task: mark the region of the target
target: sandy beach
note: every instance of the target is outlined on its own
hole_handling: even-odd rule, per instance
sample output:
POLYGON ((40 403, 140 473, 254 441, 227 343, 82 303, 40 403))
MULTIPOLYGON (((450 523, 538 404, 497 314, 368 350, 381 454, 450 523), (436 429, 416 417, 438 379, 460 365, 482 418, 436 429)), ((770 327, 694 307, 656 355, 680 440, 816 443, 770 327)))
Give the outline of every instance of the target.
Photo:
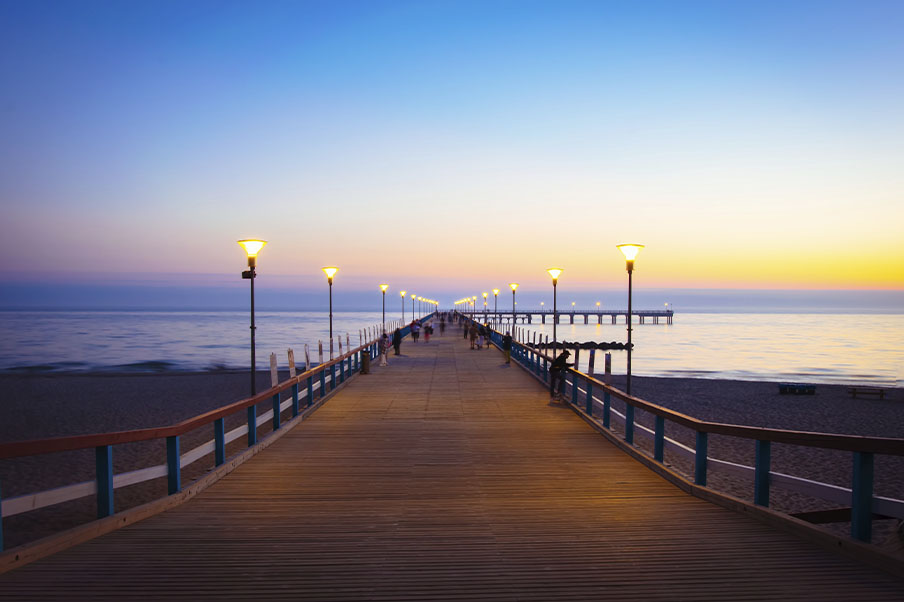
MULTIPOLYGON (((219 371, 200 373, 132 374, 0 374, 3 419, 0 423, 0 441, 11 441, 168 425, 248 396, 249 378, 246 372, 219 371)), ((904 438, 904 389, 888 389, 885 399, 852 399, 843 385, 818 385, 814 396, 779 395, 777 383, 679 378, 633 377, 633 393, 646 400, 705 420, 786 429, 904 438)), ((92 450, 0 461, 0 483, 5 498, 95 478, 92 450)), ((11 547, 93 519, 95 510, 93 497, 3 519, 5 546, 11 547)), ((850 453, 777 445, 773 449, 773 470, 845 486, 850 486, 850 453)), ((162 463, 166 459, 163 441, 116 446, 113 462, 117 473, 162 463)), ((876 462, 876 494, 904 500, 904 458, 880 458, 876 462)), ((753 465, 753 442, 715 436, 710 439, 710 456, 753 465)), ((116 491, 116 510, 120 511, 165 494, 165 478, 116 491)), ((789 513, 832 507, 825 502, 774 489, 773 507, 789 513)), ((712 472, 709 485, 745 499, 752 499, 752 485, 712 472)), ((212 438, 212 428, 186 434, 182 442, 183 453, 212 438)), ((666 435, 693 446, 693 432, 669 424, 666 435)), ((183 482, 190 482, 211 468, 204 459, 184 471, 183 482)), ((689 463, 667 455, 666 459, 675 469, 690 475, 689 463)), ((269 387, 269 373, 258 373, 258 391, 269 387)), ((227 429, 240 425, 244 419, 244 413, 227 420, 227 429)), ((243 448, 244 438, 232 443, 227 453, 231 455, 243 448)), ((652 416, 639 412, 636 420, 652 427, 652 416)), ((621 387, 624 378, 615 378, 613 385, 621 387)), ((259 405, 259 413, 266 411, 266 403, 259 405)), ((650 447, 639 438, 639 447, 650 447)), ((618 401, 612 406, 622 412, 618 401)))

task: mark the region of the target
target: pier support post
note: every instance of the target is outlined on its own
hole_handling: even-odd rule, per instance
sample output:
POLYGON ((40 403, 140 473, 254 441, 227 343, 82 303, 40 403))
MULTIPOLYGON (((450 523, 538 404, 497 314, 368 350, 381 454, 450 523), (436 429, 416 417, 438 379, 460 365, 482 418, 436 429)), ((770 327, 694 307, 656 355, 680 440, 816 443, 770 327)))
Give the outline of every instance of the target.
POLYGON ((219 466, 225 463, 225 418, 219 418, 214 421, 215 460, 215 466, 219 466))
POLYGON ((313 376, 309 376, 307 379, 307 404, 306 402, 307 407, 311 407, 314 401, 313 380, 313 376))
POLYGON ((3 531, 2 500, 2 489, 0 489, 0 552, 2 552, 4 548, 3 543, 3 531))
POLYGON ((280 396, 278 393, 272 396, 273 416, 273 430, 275 431, 280 428, 280 396))
POLYGON ((181 491, 181 460, 179 436, 171 436, 166 438, 167 462, 167 472, 168 494, 171 495, 181 491))
POLYGON ((248 447, 255 445, 257 440, 256 404, 247 408, 247 413, 248 435, 247 437, 248 447))
POLYGON ((634 433, 634 425, 635 407, 629 404, 626 404, 625 419, 625 429, 624 440, 629 444, 633 445, 634 433))
POLYGON ((764 440, 756 440, 755 463, 754 504, 766 507, 769 507, 770 489, 771 451, 771 442, 764 440))
POLYGON ((656 415, 655 419, 654 436, 654 459, 658 462, 662 463, 664 460, 664 443, 665 421, 664 417, 656 415))
POLYGON ((298 383, 294 383, 292 387, 292 412, 293 418, 299 416, 299 388, 298 383))
POLYGON ((695 459, 695 484, 706 486, 707 478, 707 466, 708 444, 708 433, 699 430, 696 434, 695 459))
POLYGON ((867 452, 853 452, 853 460, 851 532, 853 538, 869 543, 871 541, 872 513, 871 505, 873 488, 874 466, 874 454, 867 452))
POLYGON ((96 470, 97 502, 97 518, 103 518, 114 514, 114 498, 113 477, 112 446, 107 445, 95 447, 96 470))

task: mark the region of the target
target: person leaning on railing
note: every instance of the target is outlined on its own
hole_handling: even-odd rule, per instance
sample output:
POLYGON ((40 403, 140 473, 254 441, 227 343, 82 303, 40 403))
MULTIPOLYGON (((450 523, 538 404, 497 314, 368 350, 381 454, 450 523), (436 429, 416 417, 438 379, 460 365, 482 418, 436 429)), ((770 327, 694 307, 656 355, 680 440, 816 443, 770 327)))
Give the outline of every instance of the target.
POLYGON ((565 370, 574 364, 567 363, 570 353, 566 348, 551 364, 549 369, 550 375, 550 402, 553 403, 557 401, 558 395, 558 387, 563 382, 565 370))
POLYGON ((510 364, 511 360, 512 338, 510 332, 506 332, 506 333, 502 339, 502 348, 505 356, 506 364, 510 364))

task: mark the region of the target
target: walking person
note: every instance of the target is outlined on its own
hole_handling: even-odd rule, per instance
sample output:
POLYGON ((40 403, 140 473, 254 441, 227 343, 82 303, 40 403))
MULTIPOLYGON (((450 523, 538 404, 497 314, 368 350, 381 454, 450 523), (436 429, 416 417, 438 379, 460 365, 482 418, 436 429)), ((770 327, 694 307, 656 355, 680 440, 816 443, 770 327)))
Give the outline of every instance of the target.
POLYGON ((394 348, 394 355, 400 355, 400 347, 402 339, 401 328, 396 328, 393 334, 392 339, 392 344, 394 348))
POLYGON ((468 331, 468 337, 470 341, 470 347, 472 350, 475 349, 476 343, 478 336, 478 330, 476 324, 472 324, 468 331))
POLYGON ((509 332, 507 331, 502 340, 502 346, 504 353, 506 364, 510 364, 511 360, 512 338, 509 332))
POLYGON ((440 320, 440 333, 443 337, 446 326, 446 322, 444 318, 440 320))
POLYGON ((478 333, 477 348, 478 350, 482 349, 485 341, 486 331, 482 323, 478 328, 478 333))
POLYGON ((550 366, 550 403, 556 403, 559 399, 559 389, 564 383, 564 373, 572 364, 566 363, 571 353, 566 349, 557 357, 556 357, 550 366))
POLYGON ((388 349, 390 345, 390 340, 386 332, 384 331, 379 341, 380 362, 379 363, 380 366, 388 366, 388 349))

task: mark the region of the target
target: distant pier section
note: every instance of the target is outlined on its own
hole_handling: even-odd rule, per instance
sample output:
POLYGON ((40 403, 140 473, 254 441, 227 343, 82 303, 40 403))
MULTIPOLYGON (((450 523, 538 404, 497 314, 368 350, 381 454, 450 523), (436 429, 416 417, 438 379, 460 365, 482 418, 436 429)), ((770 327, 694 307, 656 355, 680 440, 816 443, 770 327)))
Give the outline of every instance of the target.
MULTIPOLYGON (((481 322, 511 323, 514 317, 516 323, 532 324, 535 319, 539 319, 540 323, 545 324, 548 318, 552 323, 554 311, 550 310, 522 310, 513 311, 488 311, 480 310, 459 312, 481 322)), ((570 324, 575 324, 575 316, 582 317, 584 324, 590 324, 590 317, 595 317, 598 324, 602 324, 604 316, 613 324, 617 323, 620 316, 623 323, 627 323, 628 317, 628 310, 603 310, 598 308, 589 310, 569 310, 556 312, 557 323, 562 323, 566 317, 570 324)), ((653 324, 659 324, 662 318, 666 324, 672 324, 674 311, 669 309, 667 310, 632 310, 631 315, 636 318, 639 324, 645 324, 649 318, 653 324)))

